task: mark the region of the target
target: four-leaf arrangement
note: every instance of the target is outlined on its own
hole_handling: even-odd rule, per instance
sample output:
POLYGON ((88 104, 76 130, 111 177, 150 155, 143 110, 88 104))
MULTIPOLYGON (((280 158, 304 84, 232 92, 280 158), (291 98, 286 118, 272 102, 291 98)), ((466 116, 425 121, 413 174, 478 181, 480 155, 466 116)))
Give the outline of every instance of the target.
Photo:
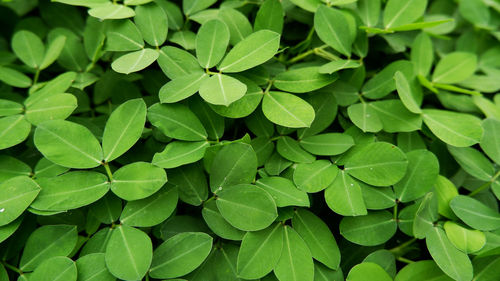
POLYGON ((500 281, 500 95, 500 1, 496 0, 129 0, 0 0, 0 217, 0 281, 78 281, 151 280, 225 281, 240 280, 283 281, 417 281, 425 280, 500 281))

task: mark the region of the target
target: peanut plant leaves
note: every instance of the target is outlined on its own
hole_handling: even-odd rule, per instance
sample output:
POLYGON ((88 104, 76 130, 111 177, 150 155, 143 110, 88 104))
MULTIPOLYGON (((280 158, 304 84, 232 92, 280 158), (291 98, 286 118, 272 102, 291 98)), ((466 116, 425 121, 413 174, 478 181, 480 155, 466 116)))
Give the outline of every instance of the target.
POLYGON ((367 246, 372 246, 382 244, 391 238, 396 231, 397 225, 389 212, 385 211, 378 211, 376 212, 371 212, 366 215, 357 217, 344 217, 340 224, 340 231, 341 235, 351 242, 367 246))
POLYGON ((135 11, 131 8, 123 5, 117 4, 112 4, 109 2, 105 5, 101 5, 94 7, 88 11, 89 15, 102 20, 113 19, 124 19, 129 18, 135 16, 135 11))
POLYGON ((313 121, 315 116, 315 112, 311 105, 302 99, 294 95, 282 92, 270 92, 266 94, 265 93, 262 104, 262 109, 266 117, 272 122, 276 124, 288 127, 296 128, 309 127, 313 121))
POLYGON ((121 73, 128 74, 142 70, 152 64, 159 57, 159 53, 155 50, 146 48, 142 50, 126 54, 120 57, 112 63, 112 67, 116 72, 121 73))
POLYGON ((204 68, 211 68, 221 61, 226 51, 229 41, 230 34, 227 26, 222 20, 214 19, 203 24, 196 36, 196 55, 200 65, 204 68))
POLYGON ((43 43, 39 37, 35 33, 26 30, 22 30, 15 33, 12 39, 11 47, 14 52, 19 59, 28 66, 34 68, 40 68, 44 58, 45 52, 45 47, 43 43))
POLYGON ((455 52, 446 55, 439 61, 432 75, 432 81, 438 83, 443 83, 450 84, 460 82, 472 75, 475 71, 477 66, 477 56, 471 53, 461 52, 455 52))
POLYGON ((142 199, 151 195, 158 191, 167 181, 167 176, 164 169, 152 165, 152 164, 144 162, 136 162, 122 167, 113 173, 113 176, 111 184, 111 190, 119 197, 128 201, 142 199))
POLYGON ((319 73, 318 67, 306 67, 290 70, 280 73, 275 77, 273 85, 280 90, 289 92, 294 93, 303 93, 308 92, 319 89, 330 84, 334 82, 338 77, 337 75, 328 75, 319 73))
POLYGON ((77 267, 75 263, 70 258, 64 257, 54 257, 49 259, 48 259, 38 266, 30 276, 30 280, 40 281, 48 279, 56 281, 68 280, 69 281, 77 281, 77 267))
POLYGON ((385 28, 387 29, 396 27, 411 23, 418 19, 423 15, 427 5, 427 0, 412 0, 403 2, 395 0, 391 0, 386 3, 383 15, 383 20, 385 28))
POLYGON ((165 41, 167 37, 168 28, 168 24, 167 15, 162 8, 154 3, 152 3, 145 5, 140 5, 136 7, 134 21, 141 33, 145 41, 149 44, 153 46, 161 46, 165 41))
POLYGON ((179 141, 177 142, 172 142, 167 145, 163 151, 155 154, 152 161, 153 164, 159 167, 166 168, 173 168, 192 163, 196 162, 204 157, 207 147, 209 147, 209 143, 204 141, 196 142, 183 142, 179 141))
POLYGON ((179 104, 160 104, 158 103, 151 106, 148 110, 147 117, 150 122, 167 136, 181 140, 192 141, 199 141, 207 139, 207 134, 205 129, 194 113, 186 106, 179 104))
POLYGON ((312 281, 314 276, 314 266, 311 253, 307 245, 297 232, 291 226, 284 226, 283 243, 283 247, 280 258, 274 270, 275 274, 279 280, 297 280, 312 281))
POLYGON ((349 37, 348 21, 341 11, 334 8, 321 5, 316 11, 314 17, 314 26, 319 38, 331 47, 342 54, 349 57, 351 53, 351 48, 352 40, 350 36, 349 37))
POLYGON ((199 91, 200 96, 207 102, 211 104, 228 106, 232 103, 238 100, 244 96, 247 90, 247 86, 243 83, 236 79, 230 76, 222 74, 216 74, 205 80, 204 79, 200 86, 199 91))
POLYGON ((24 176, 18 176, 5 181, 0 185, 0 189, 2 192, 0 196, 0 207, 2 211, 2 215, 0 218, 0 226, 5 226, 17 219, 28 207, 38 195, 41 189, 37 183, 28 177, 24 176))
POLYGON ((468 225, 476 229, 488 231, 489 230, 495 230, 500 228, 500 215, 497 211, 490 208, 479 201, 475 199, 461 195, 454 197, 450 202, 450 206, 454 213, 463 221, 468 225))
POLYGON ((28 136, 30 132, 31 128, 30 124, 23 115, 11 115, 11 116, 0 118, 0 149, 5 149, 11 147, 20 143, 24 141, 28 136))

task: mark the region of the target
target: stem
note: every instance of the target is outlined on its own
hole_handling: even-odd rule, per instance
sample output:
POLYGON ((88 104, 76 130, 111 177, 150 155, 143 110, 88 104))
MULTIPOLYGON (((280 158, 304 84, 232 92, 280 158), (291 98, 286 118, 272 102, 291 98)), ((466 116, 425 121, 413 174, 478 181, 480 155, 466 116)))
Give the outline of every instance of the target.
POLYGON ((341 59, 337 56, 329 52, 322 49, 313 49, 315 50, 315 54, 329 60, 334 61, 339 60, 341 59))
POLYGON ((273 80, 269 80, 268 85, 267 85, 265 90, 264 93, 269 93, 270 90, 274 82, 273 80))
POLYGON ((111 183, 113 180, 112 173, 107 162, 105 162, 101 165, 103 165, 105 169, 107 174, 110 181, 111 183))
POLYGON ((35 73, 35 75, 33 80, 33 84, 34 86, 37 82, 38 81, 41 70, 38 68, 37 69, 35 73))
POLYGON ((278 136, 274 137, 268 140, 270 141, 274 141, 279 139, 283 136, 278 136))
POLYGON ((401 262, 403 262, 409 264, 414 262, 415 261, 402 257, 398 257, 395 259, 401 262))
POLYGON ((394 221, 397 221, 398 219, 398 203, 399 203, 397 199, 396 201, 393 210, 393 217, 394 221))
POLYGON ((3 261, 0 263, 4 265, 4 266, 12 271, 13 271, 19 274, 19 275, 23 275, 24 274, 23 271, 16 267, 7 263, 4 261, 3 261))
POLYGON ((451 85, 438 83, 432 83, 432 85, 433 87, 446 90, 460 93, 465 94, 467 94, 475 96, 480 96, 482 95, 480 92, 474 91, 469 90, 451 85))
POLYGON ((287 61, 288 64, 291 64, 301 60, 308 56, 312 54, 317 54, 317 52, 319 52, 328 47, 326 44, 319 47, 314 48, 309 50, 294 57, 287 61))
POLYGON ((400 245, 389 250, 392 253, 396 256, 401 256, 404 254, 403 250, 412 244, 418 239, 415 238, 413 238, 409 240, 400 245))
POLYGON ((485 183, 478 188, 471 192, 470 192, 468 196, 472 197, 473 196, 488 188, 500 175, 500 169, 491 179, 491 180, 485 183))

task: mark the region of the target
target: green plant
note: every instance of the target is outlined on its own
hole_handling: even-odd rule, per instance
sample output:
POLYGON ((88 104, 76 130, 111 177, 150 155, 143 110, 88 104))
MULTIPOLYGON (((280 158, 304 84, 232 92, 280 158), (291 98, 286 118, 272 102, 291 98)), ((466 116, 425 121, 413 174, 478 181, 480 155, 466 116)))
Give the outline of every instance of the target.
POLYGON ((495 0, 280 0, 187 0, 170 2, 166 0, 12 0, 0 4, 0 240, 0 280, 52 281, 115 280, 244 280, 315 281, 500 280, 500 178, 500 81, 500 3, 495 0))

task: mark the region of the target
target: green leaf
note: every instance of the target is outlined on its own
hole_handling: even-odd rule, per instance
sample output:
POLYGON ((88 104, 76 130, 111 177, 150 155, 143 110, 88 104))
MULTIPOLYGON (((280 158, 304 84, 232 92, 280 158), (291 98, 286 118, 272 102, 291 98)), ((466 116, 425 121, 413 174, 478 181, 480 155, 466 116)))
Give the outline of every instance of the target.
POLYGON ((328 187, 334 180, 337 176, 339 170, 336 165, 332 165, 330 161, 324 160, 318 160, 312 163, 306 163, 298 164, 295 169, 293 175, 293 180, 299 189, 303 190, 309 193, 313 193, 318 192, 328 187))
POLYGON ((157 47, 162 45, 165 41, 167 37, 168 27, 168 21, 167 16, 163 9, 159 6, 154 3, 149 3, 151 4, 141 5, 136 7, 134 20, 144 39, 148 44, 157 47))
POLYGON ((217 191, 233 185, 251 183, 255 178, 257 170, 257 157, 253 149, 250 145, 243 143, 233 143, 225 146, 217 152, 212 165, 210 176, 210 187, 213 193, 217 191))
POLYGON ((23 63, 32 68, 39 69, 44 59, 45 51, 45 47, 43 43, 39 37, 34 33, 30 31, 26 30, 22 30, 16 32, 12 38, 11 45, 12 49, 16 55, 23 63))
POLYGON ((366 215, 367 211, 363 200, 363 196, 359 184, 343 170, 341 170, 337 175, 332 183, 325 191, 324 197, 326 202, 330 209, 339 214, 345 216, 353 216, 366 215))
POLYGON ((464 170, 469 174, 478 179, 486 181, 491 181, 495 173, 495 169, 490 161, 479 151, 475 149, 468 147, 455 147, 448 145, 448 150, 455 159, 464 170))
POLYGON ((410 202, 423 196, 430 191, 436 182, 439 172, 439 162, 437 157, 431 152, 427 150, 419 149, 421 150, 413 150, 406 154, 408 159, 408 164, 406 173, 402 179, 394 185, 394 191, 399 201, 404 202, 410 202))
POLYGON ((284 229, 281 224, 276 223, 262 230, 254 232, 247 232, 243 238, 238 255, 237 264, 237 270, 238 276, 247 279, 254 279, 263 277, 269 273, 274 269, 280 258, 283 246, 283 231, 284 229))
POLYGON ((74 249, 77 243, 77 233, 76 226, 68 225, 47 225, 39 228, 32 232, 26 242, 24 250, 20 261, 19 268, 25 272, 33 271, 35 268, 46 260, 58 256, 68 256, 74 249))
POLYGON ((38 184, 27 176, 17 176, 3 182, 0 186, 1 193, 0 194, 0 226, 4 226, 12 222, 20 216, 36 198, 41 189, 38 184))
POLYGON ((493 118, 488 118, 482 121, 483 132, 482 136, 480 140, 480 146, 484 153, 492 159, 496 164, 500 165, 500 144, 497 140, 500 138, 499 133, 500 135, 500 120, 492 119, 493 118))
POLYGON ((71 86, 78 75, 74 72, 66 72, 62 74, 47 82, 43 87, 43 88, 32 93, 24 102, 25 106, 30 106, 35 103, 40 101, 43 99, 53 95, 66 92, 71 86))
POLYGON ((169 182, 176 185, 178 189, 180 199, 185 202, 192 205, 197 206, 201 205, 201 203, 207 199, 208 195, 208 186, 205 174, 201 165, 194 164, 190 164, 169 171, 169 182))
POLYGON ((419 114, 423 111, 420 108, 422 102, 423 96, 422 91, 414 81, 410 81, 406 78, 402 72, 397 71, 394 76, 396 84, 397 91, 400 99, 407 109, 413 113, 419 114))
POLYGON ((284 21, 284 14, 283 7, 280 1, 276 0, 267 0, 263 2, 258 11, 254 23, 254 30, 256 31, 263 30, 267 29, 281 34, 283 29, 284 21))
POLYGON ((370 280, 377 281, 388 281, 392 280, 388 273, 379 265, 375 263, 369 262, 364 262, 354 266, 349 272, 346 281, 360 281, 364 280, 369 276, 370 280))
POLYGON ((106 34, 106 38, 105 49, 109 51, 133 51, 143 49, 144 45, 143 38, 139 30, 135 24, 130 20, 114 20, 108 22, 106 34))
POLYGON ((52 120, 65 119, 70 116, 73 111, 77 108, 77 99, 74 95, 70 94, 55 94, 37 102, 33 103, 26 107, 25 116, 28 121, 34 125, 38 125, 45 121, 52 120))
POLYGON ((468 147, 480 142, 483 132, 480 119, 472 115, 450 111, 434 109, 425 109, 423 112, 423 120, 429 128, 439 139, 448 144, 458 147, 468 147))
POLYGON ((354 140, 350 135, 338 133, 326 133, 307 137, 300 140, 300 144, 304 149, 313 154, 317 155, 326 156, 330 156, 342 154, 354 145, 354 140))
POLYGON ((30 132, 31 128, 30 122, 26 121, 25 116, 21 115, 12 115, 6 117, 0 118, 0 150, 8 148, 18 144, 24 141, 28 136, 30 132))
POLYGON ((202 264, 202 263, 208 256, 212 248, 213 239, 208 234, 199 232, 185 232, 176 235, 170 238, 160 245, 155 251, 153 257, 153 261, 151 265, 150 273, 151 277, 159 279, 180 277, 192 271, 202 264))
POLYGON ((131 280, 141 280, 147 273, 151 264, 153 255, 153 250, 152 243, 148 235, 142 231, 125 225, 120 225, 113 229, 105 250, 105 259, 106 265, 111 274, 120 279, 131 280))
POLYGON ((377 26, 380 16, 381 5, 381 1, 379 0, 359 0, 358 3, 358 7, 359 15, 361 19, 366 26, 371 27, 377 26))
POLYGON ((428 75, 432 66, 433 61, 434 57, 434 52, 433 45, 431 39, 427 33, 421 32, 415 39, 412 44, 411 53, 411 60, 414 65, 415 73, 424 77, 428 75))
POLYGON ((168 78, 173 79, 195 73, 202 73, 199 63, 195 57, 190 53, 181 49, 171 46, 166 46, 161 48, 159 52, 159 56, 157 61, 159 66, 168 78))
POLYGON ((367 103, 357 103, 348 107, 347 112, 349 117, 354 124, 364 132, 377 132, 382 130, 383 126, 382 122, 379 117, 376 110, 371 106, 367 103))
POLYGON ((459 195, 456 186, 451 181, 444 177, 440 175, 438 175, 435 185, 434 192, 436 194, 438 201, 438 210, 439 214, 452 219, 456 217, 451 209, 449 205, 450 201, 455 197, 459 195))
POLYGON ((31 86, 32 82, 31 78, 30 78, 24 74, 16 70, 7 67, 1 66, 0 67, 0 81, 4 82, 6 84, 14 87, 23 88, 27 88, 31 86))
POLYGON ((418 208, 415 214, 412 227, 414 236, 420 239, 425 238, 427 233, 434 227, 434 224, 438 218, 438 204, 437 199, 433 192, 428 192, 424 197, 422 201, 418 204, 418 208))
POLYGON ((204 73, 192 73, 182 77, 178 77, 168 82, 160 89, 159 95, 161 103, 174 103, 185 99, 193 95, 197 92, 204 81, 208 79, 208 75, 204 73))
POLYGON ((388 100, 376 101, 369 104, 369 106, 373 108, 382 123, 384 131, 392 133, 397 132, 409 132, 419 130, 421 127, 422 119, 420 115, 411 112, 407 110, 407 109, 401 101, 397 99, 390 99, 388 100))
POLYGON ((41 63, 40 68, 41 69, 45 69, 57 60, 64 48, 64 46, 66 42, 66 37, 63 35, 59 35, 61 36, 58 36, 50 42, 45 52, 44 57, 41 63))
POLYGON ((202 215, 205 222, 212 231, 218 236, 225 239, 241 241, 246 233, 234 227, 225 220, 222 216, 217 208, 215 201, 207 201, 203 206, 202 215))
POLYGON ((406 173, 408 162, 406 155, 397 147, 389 143, 383 142, 378 142, 365 145, 358 145, 353 147, 346 158, 344 163, 345 171, 350 175, 368 184, 376 186, 385 186, 394 184, 401 180, 406 173))
POLYGON ((382 249, 373 252, 366 257, 363 261, 363 263, 367 262, 371 262, 376 264, 383 268, 393 279, 396 274, 396 262, 394 254, 388 250, 382 249))
POLYGON ((104 156, 104 161, 107 162, 114 160, 130 149, 139 139, 142 133, 146 119, 146 105, 142 99, 134 99, 123 103, 112 112, 106 124, 103 135, 102 144, 104 156))
POLYGON ((76 264, 78 272, 78 280, 85 281, 90 281, 94 280, 103 281, 114 281, 115 277, 111 275, 106 267, 105 258, 105 253, 93 253, 81 257, 76 260, 76 264))
POLYGON ((314 266, 311 253, 307 245, 297 232, 289 226, 284 225, 283 246, 280 258, 274 270, 276 277, 280 280, 312 281, 314 276, 314 266))
POLYGON ((187 164, 193 163, 198 161, 204 157, 206 149, 210 146, 208 142, 204 141, 196 142, 189 142, 175 141, 168 144, 162 152, 156 153, 153 158, 152 163, 156 166, 164 168, 175 168, 187 164))
POLYGON ((352 39, 349 32, 349 25, 348 20, 342 12, 334 8, 323 5, 319 6, 314 15, 314 28, 319 38, 328 45, 345 56, 350 57, 351 51, 352 39))
POLYGON ((296 128, 309 127, 313 122, 315 115, 313 107, 305 101, 294 95, 282 92, 272 91, 266 94, 265 93, 262 103, 262 109, 266 117, 272 122, 279 125, 292 128, 296 128))
POLYGON ((427 233, 426 240, 427 247, 432 257, 442 271, 455 280, 471 280, 473 276, 473 270, 471 262, 466 254, 458 250, 448 239, 444 231, 438 227, 433 227, 432 230, 427 233))
POLYGON ((407 265, 400 270, 397 275, 395 281, 426 280, 452 281, 453 280, 444 274, 443 272, 436 264, 433 260, 421 260, 423 261, 418 261, 407 265))
POLYGON ((183 0, 182 3, 183 11, 186 16, 188 16, 205 9, 209 7, 217 1, 215 0, 183 0))
POLYGON ((325 223, 318 217, 311 212, 304 209, 297 209, 294 214, 292 221, 293 227, 304 240, 311 252, 313 258, 330 268, 337 270, 339 267, 341 255, 333 234, 325 223))
POLYGON ((278 153, 283 157, 288 160, 298 163, 311 163, 315 161, 315 157, 306 151, 302 149, 297 141, 288 136, 284 136, 278 139, 276 148, 278 153))
POLYGON ((41 190, 35 201, 31 205, 31 207, 39 210, 56 211, 64 211, 78 208, 89 205, 103 197, 109 190, 110 186, 107 177, 100 173, 88 171, 73 171, 57 177, 38 178, 36 182, 40 185, 41 190))
POLYGON ((148 120, 163 133, 168 136, 176 139, 188 141, 199 141, 206 140, 207 136, 206 130, 193 112, 187 107, 181 104, 161 104, 157 103, 149 107, 147 115, 148 120))
POLYGON ((340 70, 347 69, 357 68, 361 66, 361 64, 355 61, 351 60, 342 60, 332 61, 323 65, 318 69, 319 73, 331 74, 340 70))
POLYGON ((218 196, 216 200, 217 206, 221 214, 232 226, 245 231, 255 231, 263 229, 269 226, 277 217, 277 212, 276 205, 271 195, 262 189, 256 186, 248 184, 239 184, 225 187, 217 194, 218 196))
POLYGON ((309 199, 306 192, 300 190, 288 179, 280 177, 267 177, 259 179, 256 183, 256 185, 269 193, 273 198, 276 203, 276 207, 296 206, 310 207, 309 199))
POLYGON ((273 85, 277 88, 281 90, 293 93, 304 93, 313 91, 324 87, 332 83, 338 79, 338 75, 333 75, 321 74, 319 71, 319 67, 311 66, 313 67, 308 67, 298 68, 286 71, 278 74, 274 79, 273 85))
POLYGON ((88 10, 89 15, 97 18, 102 20, 113 19, 123 19, 133 17, 135 16, 135 11, 131 8, 123 5, 117 4, 112 4, 109 2, 105 5, 100 5, 95 7, 88 10))
POLYGON ((37 281, 41 281, 49 279, 55 281, 76 281, 78 276, 76 264, 70 259, 66 257, 54 257, 44 261, 44 262, 40 264, 30 276, 30 280, 37 281))
POLYGON ((383 22, 386 29, 394 28, 403 25, 408 24, 413 22, 419 18, 423 15, 427 6, 427 0, 411 0, 407 1, 389 0, 386 5, 384 10, 383 17, 383 22))
POLYGON ((454 213, 464 222, 471 227, 475 229, 487 231, 491 230, 495 230, 500 228, 500 214, 498 211, 494 210, 475 199, 464 195, 460 195, 453 198, 450 202, 450 206, 454 213))
POLYGON ((251 34, 233 47, 226 56, 218 67, 220 71, 228 73, 240 72, 252 68, 265 62, 272 58, 276 53, 278 49, 280 40, 280 34, 269 30, 261 30, 251 34))
POLYGON ((136 163, 129 164, 122 167, 113 173, 113 178, 111 182, 111 190, 119 197, 128 201, 142 199, 147 197, 157 192, 167 181, 167 176, 165 170, 161 168, 153 166, 152 164, 144 162, 134 162, 136 163))
POLYGON ((382 244, 389 240, 395 233, 397 229, 397 224, 390 213, 386 211, 378 211, 374 212, 371 212, 366 215, 357 217, 344 217, 340 223, 340 232, 343 237, 353 243, 364 246, 373 246, 382 244))
POLYGON ((398 60, 387 65, 384 69, 379 72, 363 85, 362 94, 366 97, 372 99, 378 99, 386 96, 396 89, 396 84, 394 80, 394 76, 397 71, 401 72, 409 79, 414 77, 413 73, 414 65, 410 61, 404 60, 398 60))
POLYGON ((230 33, 230 44, 235 45, 237 44, 247 37, 252 33, 252 27, 248 19, 244 14, 237 10, 232 8, 226 7, 222 7, 216 15, 220 19, 226 24, 229 29, 230 33))
POLYGON ((72 168, 91 168, 99 166, 103 157, 102 149, 98 141, 89 129, 83 126, 72 122, 61 120, 50 120, 39 124, 35 131, 34 138, 34 143, 37 148, 46 158, 55 163, 62 166, 72 168))
POLYGON ((131 201, 126 204, 120 217, 121 224, 122 223, 129 226, 142 227, 151 227, 159 224, 168 218, 174 211, 177 205, 178 197, 177 188, 171 185, 168 185, 155 194, 144 199, 131 201))
POLYGON ((121 73, 128 74, 142 70, 152 64, 159 57, 159 53, 155 50, 146 48, 139 51, 132 52, 122 56, 115 60, 111 65, 112 69, 117 72, 121 73))
POLYGON ((488 2, 479 1, 475 0, 472 0, 465 3, 460 2, 458 6, 460 14, 464 18, 476 26, 482 28, 489 28, 490 22, 490 11, 488 7, 488 2))
POLYGON ((246 94, 247 88, 245 84, 241 82, 237 79, 227 75, 221 74, 216 74, 205 80, 204 79, 200 86, 199 91, 200 96, 207 102, 211 104, 228 106, 232 103, 240 99, 246 94))
MULTIPOLYGON (((6 225, 0 227, 0 243, 4 242, 6 240, 14 234, 20 226, 22 222, 23 218, 24 217, 19 217, 19 218, 12 222, 6 225)), ((2 271, 1 270, 0 268, 0 272, 2 271)), ((0 275, 1 278, 1 273, 0 273, 0 275)), ((0 277, 0 280, 3 280, 1 279, 0 277)))
POLYGON ((463 227, 451 221, 447 221, 444 225, 444 229, 448 238, 453 245, 457 248, 463 252, 468 253, 473 253, 479 251, 484 246, 486 242, 486 238, 483 232, 476 230, 471 230, 463 227))
POLYGON ((229 43, 230 34, 227 25, 222 21, 218 19, 214 19, 204 23, 200 28, 196 36, 196 54, 198 61, 202 67, 207 69, 213 67, 218 64, 225 54, 229 43))
POLYGON ((474 53, 460 52, 454 52, 444 56, 437 64, 432 75, 432 82, 439 83, 451 84, 460 82, 464 80, 470 76, 476 71, 477 65, 477 57, 474 53))
POLYGON ((249 115, 256 109, 260 102, 264 94, 262 89, 256 84, 252 81, 246 78, 238 76, 238 80, 243 83, 247 86, 247 90, 244 96, 238 100, 232 103, 228 106, 220 105, 215 105, 209 104, 212 109, 218 114, 225 117, 234 118, 238 118, 245 117, 249 115))

